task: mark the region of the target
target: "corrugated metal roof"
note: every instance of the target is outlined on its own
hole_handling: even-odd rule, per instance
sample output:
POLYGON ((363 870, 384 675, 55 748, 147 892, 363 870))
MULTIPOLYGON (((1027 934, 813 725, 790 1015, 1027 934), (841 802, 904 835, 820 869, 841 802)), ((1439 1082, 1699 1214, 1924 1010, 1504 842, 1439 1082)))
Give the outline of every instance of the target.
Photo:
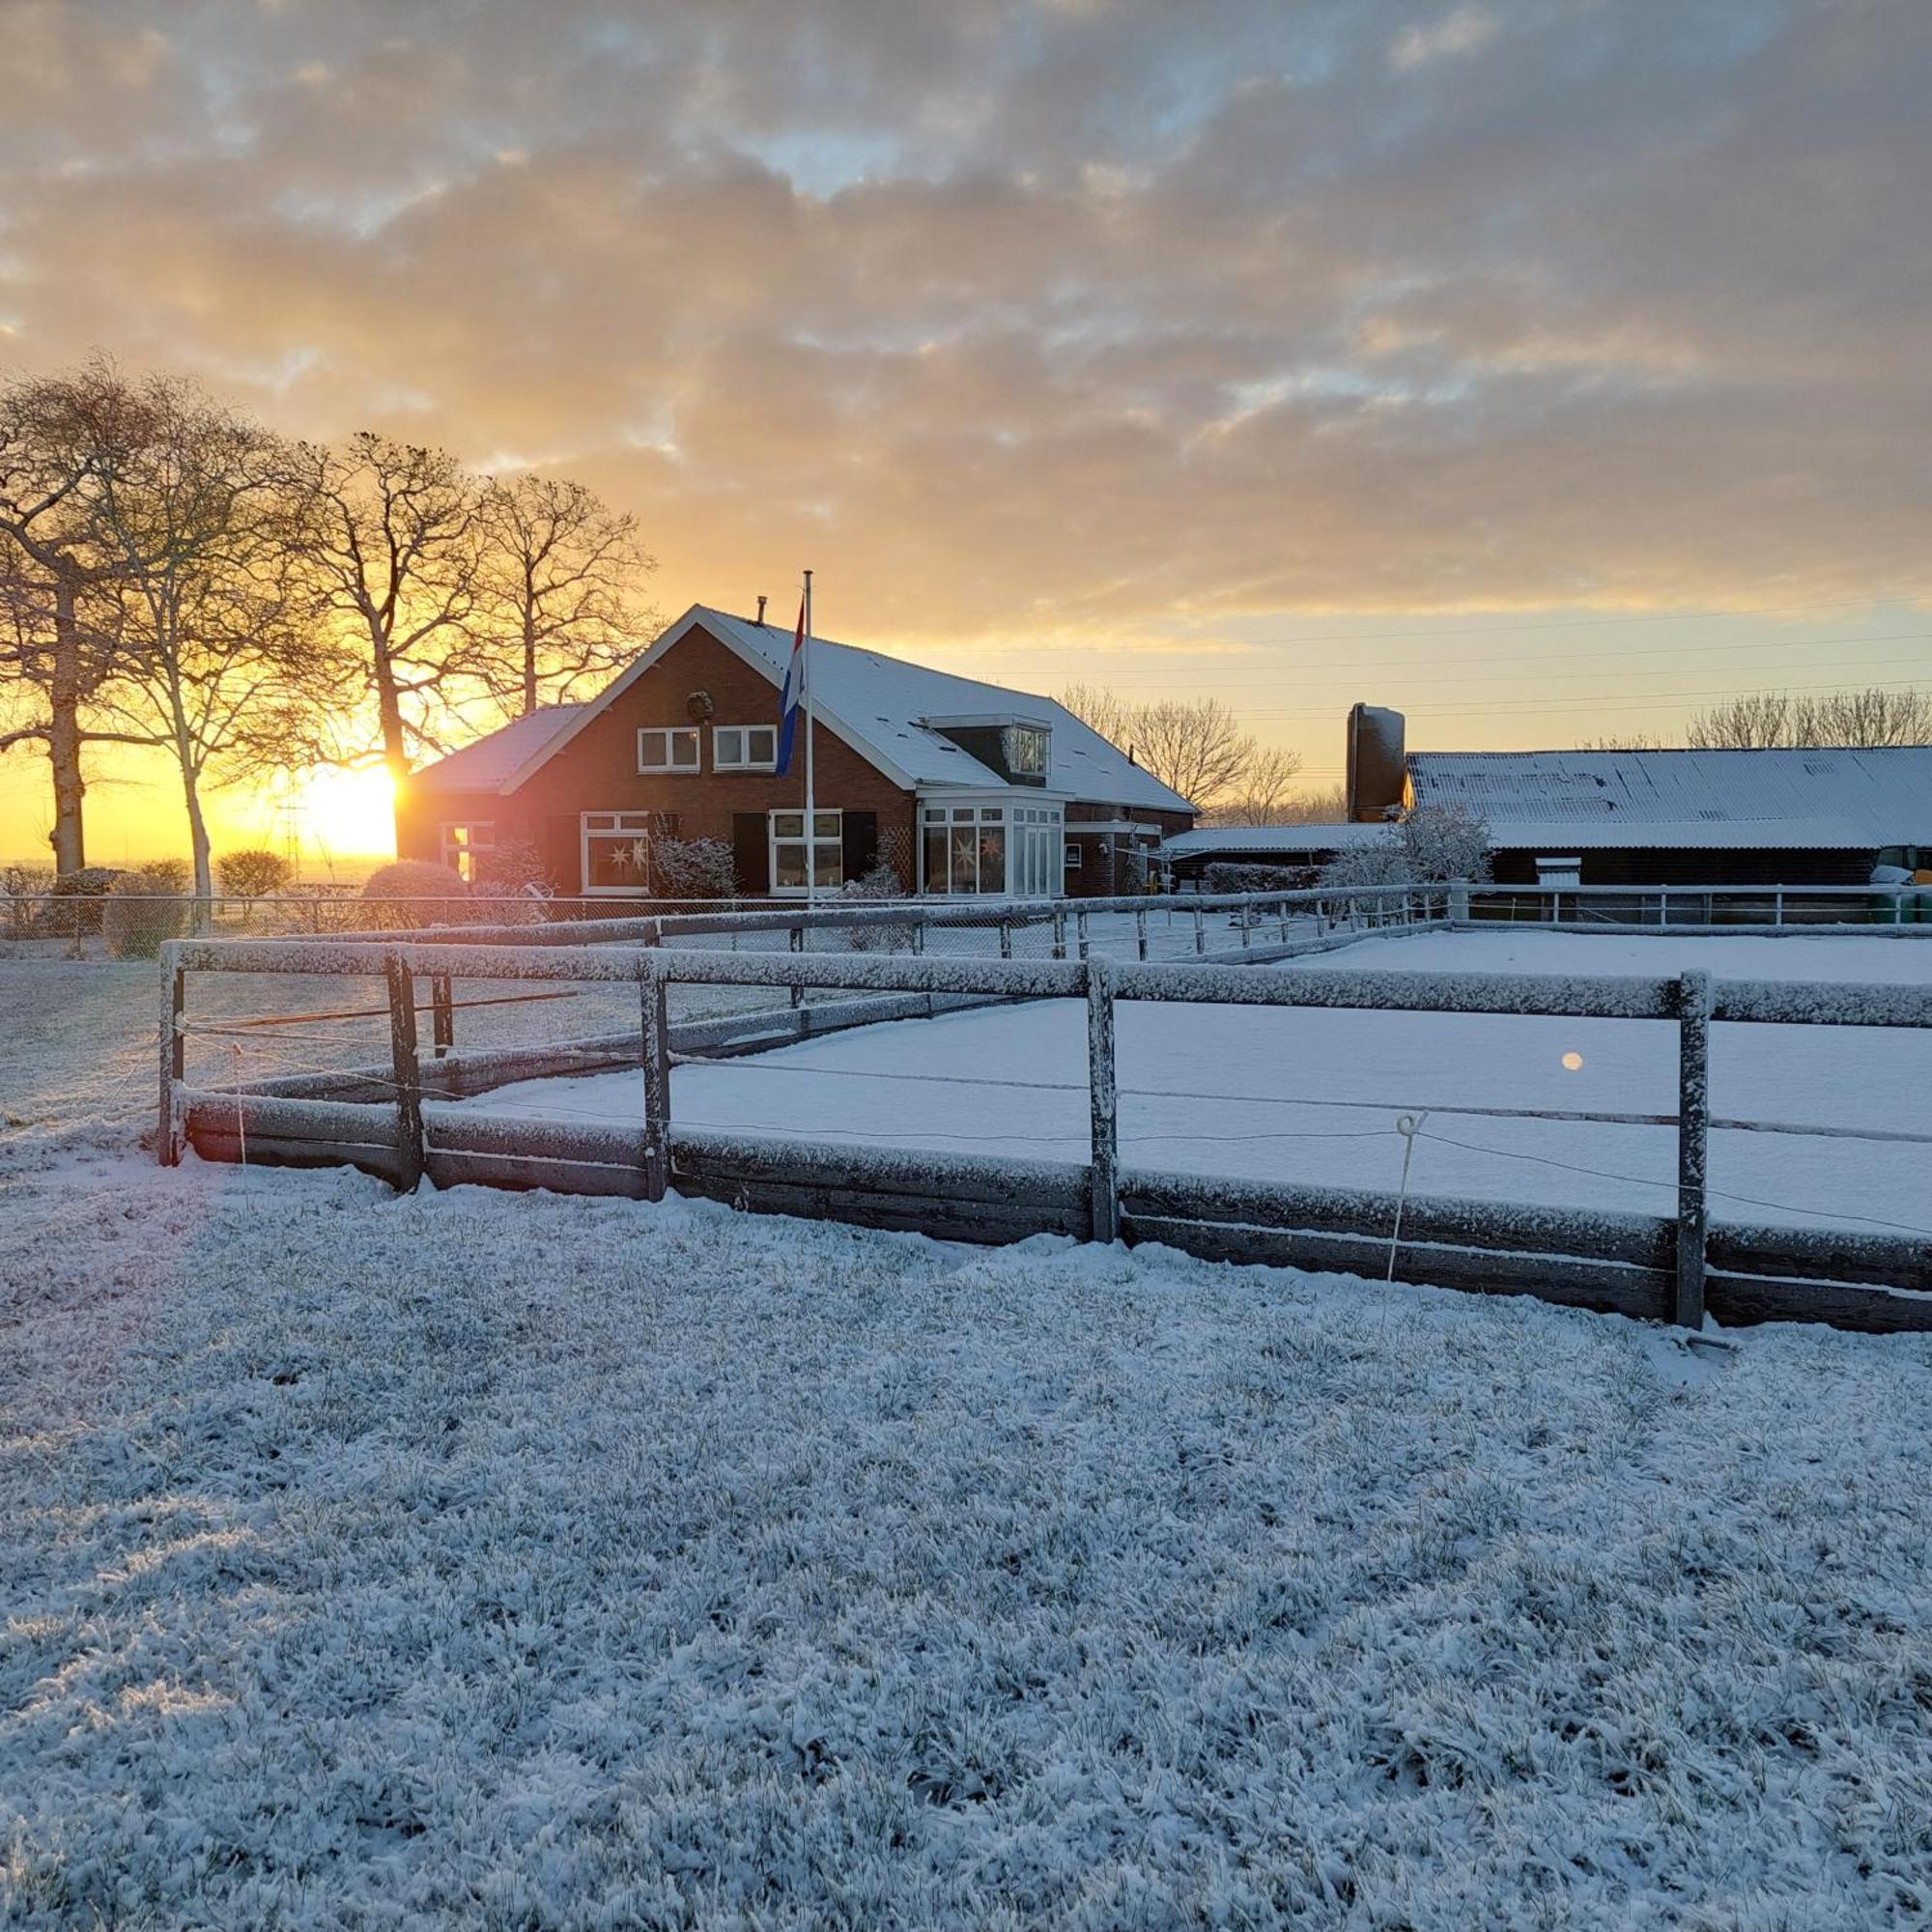
POLYGON ((409 781, 412 789, 441 791, 494 790, 554 737, 559 736, 589 708, 587 704, 565 704, 542 708, 513 722, 412 774, 409 781))
POLYGON ((1932 746, 1861 750, 1467 753, 1413 753, 1406 762, 1415 806, 1461 806, 1486 819, 1497 846, 1855 850, 1932 842, 1932 746))

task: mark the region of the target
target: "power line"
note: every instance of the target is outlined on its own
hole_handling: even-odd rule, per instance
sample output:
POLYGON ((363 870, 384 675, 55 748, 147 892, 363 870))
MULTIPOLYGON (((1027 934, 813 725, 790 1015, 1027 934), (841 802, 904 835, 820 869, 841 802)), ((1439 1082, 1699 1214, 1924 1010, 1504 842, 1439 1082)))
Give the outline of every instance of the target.
MULTIPOLYGON (((1604 695, 1601 701, 1584 693, 1577 702, 1558 703, 1537 698, 1498 698, 1478 706, 1438 706, 1425 701, 1404 705, 1405 714, 1427 714, 1435 717, 1488 716, 1500 712, 1560 715, 1574 712, 1594 713, 1604 710, 1647 710, 1690 699, 1774 696, 1844 690, 1841 680, 1826 684, 1742 688, 1733 686, 1690 691, 1658 692, 1637 697, 1612 693, 1604 695)), ((1305 708, 1264 707, 1243 711, 1243 717, 1306 717, 1305 708)), ((1878 680, 1862 688, 1874 690, 1912 690, 1921 688, 1922 679, 1878 680)))
MULTIPOLYGON (((1532 664, 1590 668, 1639 656, 1694 657, 1700 655, 1778 649, 1862 650, 1865 646, 1932 639, 1932 632, 1880 634, 1859 638, 1818 638, 1756 640, 1723 644, 1661 645, 1619 650, 1608 663, 1598 653, 1518 652, 1456 658, 1453 668, 1442 674, 1461 677, 1463 666, 1532 664)), ((1156 674, 1155 682, 1183 682, 1189 686, 1250 681, 1256 676, 1295 674, 1295 667, 1287 663, 1254 664, 1246 671, 1217 678, 1184 669, 1156 674)), ((1344 679, 1325 682, 1353 684, 1388 669, 1442 668, 1445 654, 1438 652, 1420 658, 1385 661, 1364 665, 1344 679)), ((1136 681, 1130 671, 1109 678, 1109 684, 1136 681)))

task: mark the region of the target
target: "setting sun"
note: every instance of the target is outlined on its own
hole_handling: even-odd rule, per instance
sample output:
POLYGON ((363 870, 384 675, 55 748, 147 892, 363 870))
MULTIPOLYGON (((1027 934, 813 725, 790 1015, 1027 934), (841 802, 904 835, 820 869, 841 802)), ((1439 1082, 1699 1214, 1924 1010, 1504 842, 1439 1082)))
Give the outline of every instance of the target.
POLYGON ((323 856, 388 854, 394 847, 394 783, 386 769, 379 767, 361 770, 315 769, 299 776, 287 807, 303 852, 323 856))

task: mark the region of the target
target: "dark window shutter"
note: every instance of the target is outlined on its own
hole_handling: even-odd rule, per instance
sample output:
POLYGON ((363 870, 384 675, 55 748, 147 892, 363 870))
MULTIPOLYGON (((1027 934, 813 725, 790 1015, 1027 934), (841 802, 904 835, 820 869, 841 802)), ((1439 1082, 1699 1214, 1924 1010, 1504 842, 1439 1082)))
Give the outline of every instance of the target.
POLYGON ((874 867, 878 859, 878 838, 877 813, 869 811, 856 811, 847 810, 842 814, 842 866, 844 880, 857 880, 874 867))
POLYGON ((766 896, 770 888, 769 856, 766 814, 762 812, 734 812, 732 818, 732 842, 734 865, 740 892, 747 896, 766 896))

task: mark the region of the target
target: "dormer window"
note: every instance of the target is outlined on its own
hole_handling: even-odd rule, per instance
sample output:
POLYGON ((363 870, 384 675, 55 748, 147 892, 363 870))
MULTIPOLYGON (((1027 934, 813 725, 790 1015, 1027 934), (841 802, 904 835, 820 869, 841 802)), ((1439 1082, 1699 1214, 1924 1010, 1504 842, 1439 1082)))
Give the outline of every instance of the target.
POLYGON ((1050 726, 1039 720, 1003 711, 979 714, 928 717, 921 722, 929 729, 944 737, 1004 781, 1026 786, 1044 787, 1050 771, 1050 726))
POLYGON ((1044 779, 1048 773, 1049 732, 1046 727, 1028 724, 1012 724, 1005 727, 1002 743, 1009 776, 1044 779))

